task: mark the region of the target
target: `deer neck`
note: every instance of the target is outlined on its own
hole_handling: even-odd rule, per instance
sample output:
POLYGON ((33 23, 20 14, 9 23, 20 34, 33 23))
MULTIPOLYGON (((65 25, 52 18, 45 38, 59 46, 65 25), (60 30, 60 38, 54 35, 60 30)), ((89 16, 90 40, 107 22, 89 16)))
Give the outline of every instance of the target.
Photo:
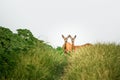
POLYGON ((64 46, 65 44, 64 49, 66 49, 66 47, 67 41, 66 43, 65 41, 65 43, 64 46))
POLYGON ((74 50, 75 49, 74 42, 72 44, 72 50, 74 50))
POLYGON ((67 53, 66 48, 67 50, 67 42, 65 42, 64 45, 64 52, 67 53))

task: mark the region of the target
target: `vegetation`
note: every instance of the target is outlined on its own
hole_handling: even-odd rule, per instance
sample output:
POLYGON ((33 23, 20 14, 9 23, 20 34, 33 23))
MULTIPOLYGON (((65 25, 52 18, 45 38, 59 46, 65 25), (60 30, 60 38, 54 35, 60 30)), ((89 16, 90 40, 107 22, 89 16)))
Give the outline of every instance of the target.
POLYGON ((36 39, 29 30, 25 29, 20 29, 16 30, 19 32, 17 34, 13 33, 8 28, 0 27, 0 64, 0 80, 42 80, 56 80, 60 78, 60 76, 62 76, 64 69, 64 67, 67 63, 67 61, 64 55, 61 55, 61 50, 59 47, 60 50, 55 50, 57 49, 51 48, 53 47, 45 43, 44 42, 44 41, 36 39), (58 52, 60 51, 60 53, 58 52))
POLYGON ((63 77, 61 78, 64 80, 120 80, 120 45, 117 45, 113 43, 112 44, 108 43, 110 44, 103 44, 99 43, 93 46, 85 47, 80 48, 77 53, 72 53, 68 60, 68 65, 65 69, 65 72, 63 77))
POLYGON ((98 43, 92 46, 87 47, 83 47, 78 50, 78 51, 67 54, 64 54, 64 52, 62 48, 60 47, 54 48, 50 45, 46 44, 45 42, 34 37, 30 31, 26 29, 17 29, 18 33, 14 33, 10 30, 8 28, 0 27, 0 80, 120 80, 120 45, 119 45, 112 43, 103 43, 105 44, 98 43))

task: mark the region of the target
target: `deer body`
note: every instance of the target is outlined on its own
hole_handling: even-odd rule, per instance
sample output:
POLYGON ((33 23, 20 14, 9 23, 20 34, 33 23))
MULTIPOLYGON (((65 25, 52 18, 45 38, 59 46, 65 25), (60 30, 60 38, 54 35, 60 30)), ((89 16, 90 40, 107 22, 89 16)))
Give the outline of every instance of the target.
POLYGON ((74 43, 76 36, 76 34, 72 39, 71 35, 68 36, 70 37, 72 44, 72 50, 75 51, 80 48, 83 47, 93 45, 89 43, 87 43, 83 45, 79 45, 75 46, 74 43))
POLYGON ((81 47, 86 46, 91 46, 93 45, 89 43, 85 43, 87 44, 81 45, 81 47))
POLYGON ((64 44, 63 47, 65 53, 71 52, 72 49, 72 45, 68 42, 64 44))

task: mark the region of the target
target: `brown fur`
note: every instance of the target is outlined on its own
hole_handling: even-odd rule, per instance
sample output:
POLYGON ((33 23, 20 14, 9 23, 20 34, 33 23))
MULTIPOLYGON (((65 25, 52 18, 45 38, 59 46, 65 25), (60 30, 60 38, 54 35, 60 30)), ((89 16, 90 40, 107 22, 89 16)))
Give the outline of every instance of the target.
POLYGON ((87 46, 91 46, 93 44, 87 43, 83 45, 81 45, 75 46, 74 43, 76 36, 76 34, 72 39, 71 35, 68 36, 70 37, 72 44, 72 50, 75 51, 80 48, 83 47, 87 46))
POLYGON ((64 44, 63 47, 65 53, 71 52, 72 50, 72 45, 68 42, 64 44))
POLYGON ((64 53, 67 53, 72 51, 72 45, 68 42, 67 41, 69 37, 64 37, 64 35, 62 35, 63 40, 64 38, 64 43, 62 48, 64 49, 64 53))

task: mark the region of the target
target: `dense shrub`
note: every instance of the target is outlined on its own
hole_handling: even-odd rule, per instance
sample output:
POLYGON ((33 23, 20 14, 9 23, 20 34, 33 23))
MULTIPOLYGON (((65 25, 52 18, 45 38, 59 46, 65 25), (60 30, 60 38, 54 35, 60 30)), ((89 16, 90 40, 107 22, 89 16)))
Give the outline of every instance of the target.
POLYGON ((0 27, 0 77, 6 76, 5 77, 10 74, 10 71, 13 70, 16 65, 17 61, 16 60, 16 56, 17 58, 16 53, 15 55, 13 49, 11 45, 12 45, 12 40, 13 34, 11 30, 10 32, 10 30, 6 28, 0 27))
POLYGON ((3 77, 5 77, 6 79, 7 75, 10 75, 10 73, 16 66, 19 60, 19 58, 17 54, 23 52, 21 51, 26 51, 26 52, 36 44, 36 41, 37 39, 33 37, 32 33, 28 30, 24 29, 18 29, 18 34, 13 33, 12 31, 7 28, 1 27, 0 25, 0 78, 3 77))
POLYGON ((14 33, 7 28, 1 27, 0 28, 0 64, 0 79, 3 80, 42 80, 59 80, 60 78, 63 74, 64 70, 64 66, 68 65, 67 64, 67 60, 64 55, 60 55, 64 53, 63 52, 62 48, 59 48, 55 49, 50 45, 46 44, 44 41, 36 39, 29 30, 25 29, 17 29, 18 33, 14 33))
POLYGON ((62 47, 57 47, 56 50, 59 54, 64 54, 64 51, 62 47))

